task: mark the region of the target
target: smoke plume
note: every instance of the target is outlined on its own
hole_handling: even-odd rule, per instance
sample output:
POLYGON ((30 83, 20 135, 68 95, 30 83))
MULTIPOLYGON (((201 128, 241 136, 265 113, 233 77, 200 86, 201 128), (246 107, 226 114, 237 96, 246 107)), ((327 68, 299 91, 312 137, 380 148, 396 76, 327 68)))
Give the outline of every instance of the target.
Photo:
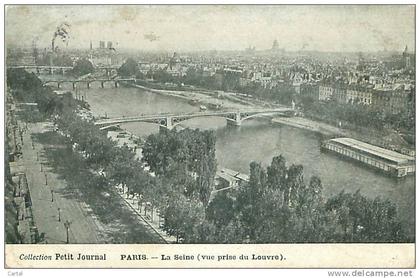
POLYGON ((64 44, 65 42, 67 45, 70 38, 69 29, 70 31, 70 24, 65 22, 57 26, 56 30, 53 35, 52 42, 52 51, 55 51, 55 40, 58 38, 62 40, 64 44))

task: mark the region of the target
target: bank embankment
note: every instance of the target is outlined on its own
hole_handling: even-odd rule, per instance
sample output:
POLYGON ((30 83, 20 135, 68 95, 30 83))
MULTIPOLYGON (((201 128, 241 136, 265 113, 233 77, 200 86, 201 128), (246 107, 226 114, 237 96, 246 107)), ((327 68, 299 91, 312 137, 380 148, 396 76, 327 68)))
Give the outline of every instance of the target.
POLYGON ((272 120, 273 123, 281 124, 316 132, 327 138, 346 137, 352 138, 374 145, 408 155, 412 156, 416 155, 414 151, 407 147, 407 142, 398 134, 394 131, 390 130, 385 130, 381 132, 373 130, 360 131, 336 127, 332 125, 300 117, 279 117, 272 120))
POLYGON ((326 124, 299 117, 279 117, 273 119, 272 122, 286 125, 307 130, 319 133, 325 136, 331 137, 336 136, 345 136, 345 131, 339 128, 326 124))
POLYGON ((133 87, 167 96, 175 97, 190 102, 192 102, 197 105, 203 105, 209 107, 218 107, 221 109, 235 109, 255 107, 259 107, 259 105, 248 100, 246 101, 239 98, 235 97, 230 94, 221 92, 218 94, 209 92, 195 91, 181 91, 169 90, 155 89, 136 84, 131 84, 127 83, 127 85, 133 87))

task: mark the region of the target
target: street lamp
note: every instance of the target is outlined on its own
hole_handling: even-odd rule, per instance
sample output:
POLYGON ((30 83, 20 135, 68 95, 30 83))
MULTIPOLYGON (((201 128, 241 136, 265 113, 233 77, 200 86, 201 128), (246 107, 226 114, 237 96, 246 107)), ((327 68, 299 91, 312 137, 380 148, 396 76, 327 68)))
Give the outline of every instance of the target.
POLYGON ((66 242, 68 245, 69 241, 69 231, 71 223, 71 221, 70 223, 67 219, 64 223, 64 224, 66 231, 66 242))

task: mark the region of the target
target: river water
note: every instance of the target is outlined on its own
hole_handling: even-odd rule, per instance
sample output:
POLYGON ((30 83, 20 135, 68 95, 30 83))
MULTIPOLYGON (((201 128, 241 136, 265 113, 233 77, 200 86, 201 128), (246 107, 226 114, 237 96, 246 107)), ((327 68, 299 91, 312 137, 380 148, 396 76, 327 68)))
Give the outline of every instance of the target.
MULTIPOLYGON (((245 121, 241 127, 226 126, 226 119, 214 117, 192 119, 181 123, 185 127, 207 129, 215 129, 217 137, 216 148, 216 154, 218 166, 232 169, 249 174, 249 162, 256 161, 268 166, 274 156, 282 154, 289 164, 300 164, 304 166, 305 179, 309 179, 313 175, 317 175, 321 178, 324 189, 324 196, 328 197, 342 191, 353 192, 360 189, 361 193, 372 198, 379 196, 390 199, 398 205, 399 214, 414 239, 415 180, 413 176, 400 179, 391 178, 370 169, 365 169, 362 165, 339 158, 333 154, 320 152, 321 136, 312 132, 278 124, 271 123, 267 120, 256 119, 245 121)), ((106 115, 110 117, 133 116, 141 114, 163 113, 168 112, 175 113, 199 111, 198 107, 178 98, 165 96, 134 88, 113 88, 109 85, 106 89, 99 88, 81 89, 78 94, 85 97, 95 115, 106 115)), ((137 135, 143 137, 160 130, 156 124, 140 123, 130 123, 120 126, 137 135)))

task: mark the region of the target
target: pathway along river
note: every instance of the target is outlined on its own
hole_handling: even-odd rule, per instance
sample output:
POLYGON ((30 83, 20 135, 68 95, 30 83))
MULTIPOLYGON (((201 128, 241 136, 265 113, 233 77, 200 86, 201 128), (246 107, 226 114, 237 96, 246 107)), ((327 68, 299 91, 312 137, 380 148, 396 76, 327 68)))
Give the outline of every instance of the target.
MULTIPOLYGON (((289 165, 293 163, 303 165, 306 181, 313 175, 319 176, 323 184, 325 198, 342 191, 353 192, 360 189, 362 194, 372 198, 378 196, 389 198, 398 205, 399 214, 414 241, 415 180, 413 176, 400 179, 390 178, 360 165, 340 158, 332 154, 320 152, 321 135, 308 131, 272 123, 266 120, 257 119, 245 121, 241 127, 226 126, 226 120, 222 118, 204 118, 192 119, 182 123, 183 127, 198 128, 210 128, 215 129, 217 134, 216 153, 218 166, 232 169, 249 174, 249 162, 254 161, 261 162, 265 167, 269 164, 274 156, 281 154, 285 157, 289 165)), ((198 107, 178 98, 170 97, 134 88, 99 88, 80 89, 79 94, 85 96, 94 115, 102 115, 106 113, 108 117, 132 116, 142 114, 173 112, 171 113, 199 111, 198 107)), ((145 123, 131 123, 120 126, 137 135, 146 136, 159 130, 157 125, 145 123)))

